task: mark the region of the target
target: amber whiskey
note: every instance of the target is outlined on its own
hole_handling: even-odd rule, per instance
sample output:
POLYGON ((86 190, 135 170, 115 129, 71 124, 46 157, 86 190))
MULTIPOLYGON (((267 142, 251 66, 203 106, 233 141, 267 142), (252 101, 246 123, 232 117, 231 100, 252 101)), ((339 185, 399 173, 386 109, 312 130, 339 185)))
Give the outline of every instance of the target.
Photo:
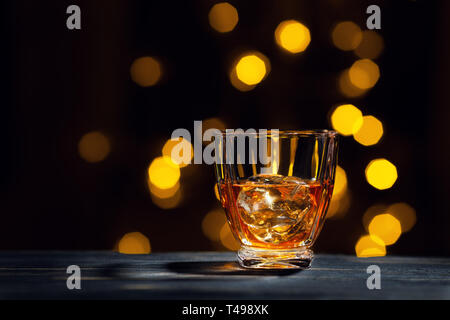
POLYGON ((290 249, 312 245, 312 240, 317 232, 326 211, 332 192, 333 186, 329 184, 322 184, 316 181, 278 175, 258 175, 236 183, 223 182, 220 186, 222 204, 226 211, 227 218, 234 235, 239 237, 239 241, 244 245, 264 249, 290 249))

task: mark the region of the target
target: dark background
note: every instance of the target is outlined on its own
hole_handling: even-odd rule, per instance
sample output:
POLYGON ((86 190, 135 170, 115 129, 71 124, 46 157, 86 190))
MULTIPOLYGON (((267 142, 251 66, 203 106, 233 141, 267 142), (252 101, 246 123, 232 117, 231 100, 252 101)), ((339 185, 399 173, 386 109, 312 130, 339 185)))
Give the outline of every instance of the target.
POLYGON ((354 103, 366 114, 372 114, 383 119, 385 135, 380 143, 370 148, 362 147, 350 137, 341 139, 340 162, 346 170, 353 196, 350 209, 343 219, 327 221, 315 248, 317 252, 354 253, 354 244, 364 232, 361 218, 365 210, 375 203, 407 202, 416 209, 418 221, 414 228, 388 249, 388 254, 448 255, 450 251, 449 165, 450 75, 450 1, 294 1, 229 1, 238 8, 240 19, 237 28, 229 34, 217 34, 208 25, 208 11, 216 1, 61 1, 1 1, 2 120, 0 220, 0 249, 112 249, 123 234, 138 230, 149 237, 153 251, 212 250, 216 248, 201 232, 201 222, 206 212, 219 205, 213 194, 214 169, 200 164, 183 169, 183 204, 169 212, 154 205, 147 189, 146 171, 151 160, 160 155, 161 149, 175 128, 186 128, 192 132, 193 121, 219 116, 231 128, 274 128, 287 129, 330 128, 328 113, 337 103, 354 103), (382 28, 379 32, 385 40, 385 50, 377 62, 381 69, 381 80, 363 99, 344 99, 336 89, 335 77, 356 59, 349 53, 339 51, 330 44, 330 30, 335 22, 351 19, 363 27, 367 17, 365 10, 369 4, 378 4, 382 11, 382 28), (232 87, 227 76, 230 64, 237 53, 247 49, 258 49, 270 58, 272 70, 268 78, 253 91, 241 92, 232 87), (281 52, 273 40, 273 32, 280 21, 291 18, 302 20, 310 29, 314 39, 306 53, 294 58, 281 52), (131 81, 129 71, 133 60, 144 55, 156 56, 164 63, 164 82, 152 88, 141 88, 131 81), (388 157, 397 167, 400 176, 393 188, 381 192, 369 186, 364 177, 365 166, 374 157, 388 157), (78 154, 77 145, 83 134, 95 130, 106 132, 112 144, 112 152, 106 160, 97 164, 85 163, 78 154), (66 8, 72 4, 80 5, 82 12, 82 31, 69 31, 66 27, 66 8))

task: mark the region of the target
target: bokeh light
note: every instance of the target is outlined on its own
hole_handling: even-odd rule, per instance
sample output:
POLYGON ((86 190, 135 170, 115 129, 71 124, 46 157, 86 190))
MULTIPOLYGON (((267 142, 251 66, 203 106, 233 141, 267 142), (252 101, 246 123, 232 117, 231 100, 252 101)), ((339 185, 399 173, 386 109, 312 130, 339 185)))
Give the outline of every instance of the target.
POLYGON ((349 208, 350 204, 350 197, 349 193, 347 189, 347 176, 345 171, 342 167, 338 166, 336 168, 335 180, 332 197, 327 211, 326 219, 332 218, 334 219, 343 217, 349 208))
POLYGON ((165 156, 163 157, 159 157, 153 160, 148 170, 148 175, 151 183, 157 187, 161 189, 169 189, 174 187, 178 182, 180 178, 180 170, 177 165, 173 163, 170 157, 165 156))
POLYGON ((384 242, 380 239, 375 236, 365 235, 358 240, 355 246, 355 250, 357 257, 377 257, 386 255, 386 250, 384 242))
POLYGON ((338 219, 343 218, 346 214, 350 207, 351 201, 351 197, 350 193, 347 189, 343 194, 338 197, 332 197, 331 201, 328 207, 326 218, 329 219, 338 219))
POLYGON ((416 222, 417 218, 415 209, 407 203, 396 203, 386 208, 386 213, 388 213, 394 217, 399 221, 401 225, 401 229, 402 233, 408 232, 412 229, 416 222))
POLYGON ((362 125, 363 121, 363 116, 361 111, 355 106, 350 104, 341 105, 336 108, 333 112, 331 116, 331 121, 333 128, 341 134, 347 136, 351 135, 358 131, 362 125))
POLYGON ((205 236, 209 239, 213 241, 220 241, 220 233, 223 227, 227 222, 225 214, 222 209, 216 209, 207 213, 204 218, 202 222, 202 230, 205 236))
POLYGON ((151 251, 150 241, 146 236, 141 233, 137 232, 132 232, 124 235, 120 240, 118 246, 118 252, 125 254, 149 254, 151 251))
POLYGON ((179 139, 169 139, 165 144, 162 150, 163 156, 171 159, 173 163, 177 165, 181 168, 185 167, 190 164, 192 159, 194 156, 194 150, 192 144, 184 138, 180 137, 179 139), (190 152, 183 152, 186 150, 190 150, 190 152), (173 157, 172 152, 174 152, 175 157, 173 157))
POLYGON ((151 183, 150 179, 148 179, 148 181, 149 189, 152 195, 161 199, 168 199, 174 197, 176 193, 180 190, 180 184, 178 181, 172 188, 164 189, 159 188, 151 183))
POLYGON ((384 190, 392 187, 396 181, 398 177, 397 169, 394 164, 385 159, 376 159, 371 161, 368 165, 365 170, 365 174, 367 182, 375 188, 380 190, 384 190))
POLYGON ((379 142, 379 141, 383 135, 383 127, 382 122, 373 116, 363 116, 363 123, 361 127, 354 135, 354 139, 361 144, 365 146, 370 146, 375 144, 379 142))
POLYGON ((386 214, 381 214, 374 217, 369 224, 368 229, 371 237, 375 236, 383 241, 385 245, 392 245, 397 241, 400 236, 402 231, 400 222, 396 218, 390 214, 384 213, 386 214))
POLYGON ((232 65, 229 75, 231 84, 240 91, 244 92, 249 91, 255 88, 257 84, 261 82, 270 72, 271 67, 269 59, 264 55, 257 51, 250 51, 244 53, 237 58, 232 65), (239 67, 239 73, 238 70, 238 65, 239 67))
POLYGON ((221 33, 231 32, 236 26, 239 20, 238 12, 235 7, 230 4, 226 2, 221 2, 223 3, 218 3, 214 5, 211 9, 209 13, 209 22, 212 28, 221 33))
POLYGON ((336 168, 335 180, 333 192, 332 197, 336 199, 337 198, 341 197, 345 192, 347 187, 347 176, 345 171, 342 167, 338 166, 336 168))
POLYGON ((231 85, 240 91, 245 92, 249 91, 255 88, 257 86, 253 85, 248 85, 239 80, 237 76, 236 69, 237 68, 233 67, 229 75, 231 85))
MULTIPOLYGON (((207 130, 212 129, 224 130, 226 129, 226 125, 224 121, 222 119, 215 117, 211 118, 210 118, 203 120, 202 125, 202 136, 207 130)), ((212 142, 208 141, 202 141, 203 144, 206 145, 210 144, 212 142)))
POLYGON ((177 207, 181 204, 183 197, 181 190, 182 189, 178 189, 173 196, 172 196, 168 198, 161 198, 157 196, 152 193, 151 195, 152 199, 152 202, 157 206, 162 209, 167 210, 173 209, 177 207))
POLYGON ((265 77, 267 73, 266 63, 261 57, 255 54, 249 54, 244 56, 240 59, 236 65, 236 74, 238 79, 245 84, 250 86, 255 85, 261 82, 265 77))
POLYGON ((275 31, 275 39, 277 44, 282 48, 287 51, 291 53, 299 53, 305 51, 309 45, 311 41, 311 37, 309 29, 301 23, 295 20, 288 20, 280 23, 275 31))
POLYGON ((222 245, 226 248, 232 251, 237 251, 240 247, 240 245, 233 235, 227 222, 222 227, 220 233, 220 240, 222 245))
POLYGON ((134 82, 140 86, 144 87, 148 87, 153 86, 157 84, 161 78, 162 72, 161 64, 153 57, 142 57, 135 60, 132 64, 130 71, 131 77, 134 82))
POLYGON ((218 188, 218 184, 216 183, 214 186, 214 192, 215 196, 218 201, 221 201, 219 192, 218 188))
POLYGON ((382 37, 376 32, 371 30, 367 30, 362 33, 362 40, 354 51, 357 56, 361 58, 372 59, 377 59, 382 52, 384 48, 384 41, 382 37))
POLYGON ((208 130, 211 129, 225 130, 226 129, 226 125, 224 121, 219 118, 214 118, 209 118, 205 120, 203 120, 202 125, 203 132, 208 130))
POLYGON ((342 72, 341 73, 338 78, 338 88, 341 94, 346 97, 351 98, 355 98, 363 96, 368 90, 366 89, 361 89, 353 85, 350 80, 349 75, 349 69, 347 69, 342 72))
POLYGON ((345 21, 337 24, 334 28, 331 35, 333 44, 339 49, 344 51, 348 51, 356 49, 360 44, 362 40, 363 36, 360 27, 353 22, 349 21, 345 21))
POLYGON ((90 163, 95 163, 100 162, 107 158, 110 152, 110 143, 108 139, 105 135, 100 132, 95 131, 84 135, 81 139, 78 145, 79 154, 84 160, 90 163))
POLYGON ((368 232, 368 227, 370 223, 374 217, 380 214, 386 213, 387 205, 381 203, 370 206, 367 210, 366 210, 363 216, 362 221, 364 227, 367 232, 368 232))
POLYGON ((373 87, 378 81, 380 77, 380 71, 378 65, 372 61, 368 59, 361 59, 354 62, 349 71, 349 78, 352 84, 358 88, 363 89, 368 89, 373 87))

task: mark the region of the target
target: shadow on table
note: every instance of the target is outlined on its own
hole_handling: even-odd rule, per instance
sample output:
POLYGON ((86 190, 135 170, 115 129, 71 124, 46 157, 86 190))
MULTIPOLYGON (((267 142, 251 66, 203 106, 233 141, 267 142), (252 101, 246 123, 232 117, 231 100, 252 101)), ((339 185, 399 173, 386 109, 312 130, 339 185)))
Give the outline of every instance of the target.
POLYGON ((167 269, 172 272, 184 274, 209 275, 238 275, 240 276, 245 275, 249 276, 253 275, 266 276, 284 276, 294 274, 302 271, 298 269, 272 270, 256 269, 246 269, 241 267, 235 262, 173 262, 166 265, 167 269))

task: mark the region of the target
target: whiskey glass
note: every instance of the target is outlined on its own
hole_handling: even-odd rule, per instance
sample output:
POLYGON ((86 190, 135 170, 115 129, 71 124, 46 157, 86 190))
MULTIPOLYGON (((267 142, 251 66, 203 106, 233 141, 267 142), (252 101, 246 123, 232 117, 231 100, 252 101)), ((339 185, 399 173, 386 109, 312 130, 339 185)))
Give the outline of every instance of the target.
POLYGON ((246 268, 271 269, 309 269, 313 256, 311 248, 321 231, 333 190, 338 147, 338 136, 336 132, 328 130, 290 131, 282 131, 274 130, 259 132, 224 130, 216 138, 216 151, 217 155, 215 169, 221 202, 226 212, 227 220, 234 237, 240 242, 241 247, 237 254, 239 264, 246 268), (266 157, 260 155, 265 153, 266 157))

